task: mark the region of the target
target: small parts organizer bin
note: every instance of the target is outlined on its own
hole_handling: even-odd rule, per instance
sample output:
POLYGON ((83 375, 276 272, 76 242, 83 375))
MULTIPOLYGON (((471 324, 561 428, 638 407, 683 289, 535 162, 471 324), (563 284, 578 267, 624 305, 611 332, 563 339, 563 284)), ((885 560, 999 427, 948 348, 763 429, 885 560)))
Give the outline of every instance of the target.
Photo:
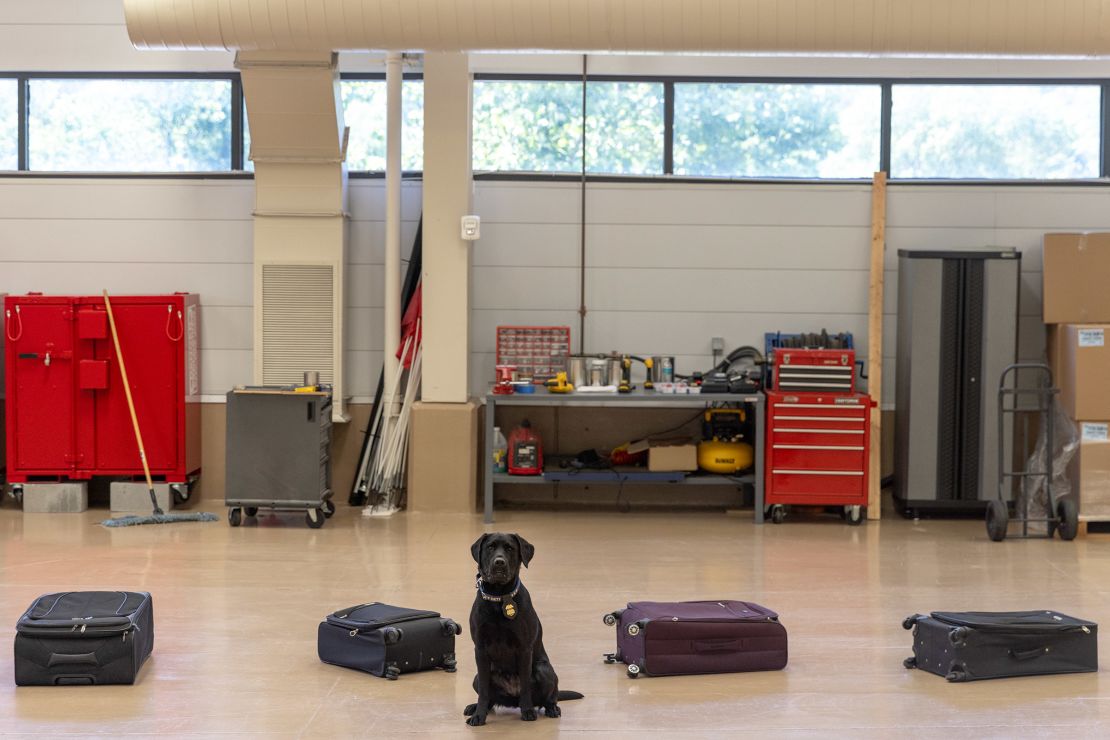
POLYGON ((854 525, 863 521, 868 492, 871 398, 864 394, 811 393, 790 393, 767 391, 767 419, 765 500, 773 522, 781 523, 785 517, 785 504, 843 507, 843 516, 854 525))
POLYGON ((542 383, 567 369, 567 358, 570 352, 570 328, 566 326, 498 326, 497 331, 496 364, 512 366, 516 369, 517 377, 531 377, 535 383, 542 383))

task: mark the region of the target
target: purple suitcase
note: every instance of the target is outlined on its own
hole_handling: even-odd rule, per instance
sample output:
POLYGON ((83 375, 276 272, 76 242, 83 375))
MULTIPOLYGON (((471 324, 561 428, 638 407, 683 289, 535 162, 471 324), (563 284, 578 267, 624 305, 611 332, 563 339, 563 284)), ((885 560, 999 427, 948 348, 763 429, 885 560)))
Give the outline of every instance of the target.
POLYGON ((787 633, 775 612, 754 603, 722 600, 666 603, 660 602, 630 602, 625 609, 605 615, 604 624, 617 626, 617 652, 605 656, 607 663, 625 662, 629 677, 741 672, 783 669, 787 663, 787 633))

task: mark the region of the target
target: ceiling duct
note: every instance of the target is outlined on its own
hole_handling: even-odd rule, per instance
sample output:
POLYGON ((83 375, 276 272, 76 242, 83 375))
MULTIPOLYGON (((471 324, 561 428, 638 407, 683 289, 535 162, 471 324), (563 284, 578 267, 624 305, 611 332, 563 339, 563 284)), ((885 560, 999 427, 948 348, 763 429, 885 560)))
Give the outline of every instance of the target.
POLYGON ((333 50, 378 49, 434 51, 551 50, 599 52, 732 52, 902 55, 1098 56, 1110 54, 1110 0, 187 0, 124 0, 127 26, 132 41, 138 48, 258 50, 333 50))

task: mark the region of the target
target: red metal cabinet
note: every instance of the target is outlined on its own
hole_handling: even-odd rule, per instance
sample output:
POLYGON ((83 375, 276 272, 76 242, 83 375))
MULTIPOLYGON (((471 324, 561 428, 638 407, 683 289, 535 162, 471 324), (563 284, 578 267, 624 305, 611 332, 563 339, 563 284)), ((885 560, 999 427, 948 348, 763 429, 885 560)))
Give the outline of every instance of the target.
POLYGON ((867 506, 868 484, 871 398, 863 394, 786 393, 767 391, 767 410, 765 500, 767 505, 788 504, 832 506, 867 506))
MULTIPOLYGON (((65 297, 34 295, 5 297, 5 346, 7 399, 6 438, 9 482, 60 478, 86 479, 95 475, 142 476, 142 469, 102 296, 65 297)), ((177 294, 161 296, 113 296, 112 305, 151 473, 158 480, 183 483, 200 471, 199 301, 196 295, 177 294)))

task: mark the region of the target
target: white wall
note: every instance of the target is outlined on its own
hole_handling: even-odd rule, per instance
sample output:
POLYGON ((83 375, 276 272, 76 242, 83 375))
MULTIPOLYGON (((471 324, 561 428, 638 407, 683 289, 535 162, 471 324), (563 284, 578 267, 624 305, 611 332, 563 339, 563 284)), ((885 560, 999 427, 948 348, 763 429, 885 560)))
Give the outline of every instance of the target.
MULTIPOLYGON (((871 188, 865 185, 709 184, 591 184, 587 186, 586 351, 675 355, 680 373, 711 366, 710 337, 721 336, 729 349, 746 343, 762 348, 765 331, 852 331, 861 357, 866 357, 871 188)), ((1021 359, 1040 359, 1045 343, 1041 315, 1041 237, 1047 230, 1110 230, 1110 191, 1104 188, 892 185, 888 193, 888 239, 884 340, 884 406, 893 404, 898 249, 946 250, 1011 245, 1023 251, 1019 352, 1021 359)), ((475 207, 483 219, 483 239, 475 247, 472 330, 474 393, 493 375, 496 325, 504 323, 569 324, 577 347, 580 192, 577 184, 480 182, 475 207)))

